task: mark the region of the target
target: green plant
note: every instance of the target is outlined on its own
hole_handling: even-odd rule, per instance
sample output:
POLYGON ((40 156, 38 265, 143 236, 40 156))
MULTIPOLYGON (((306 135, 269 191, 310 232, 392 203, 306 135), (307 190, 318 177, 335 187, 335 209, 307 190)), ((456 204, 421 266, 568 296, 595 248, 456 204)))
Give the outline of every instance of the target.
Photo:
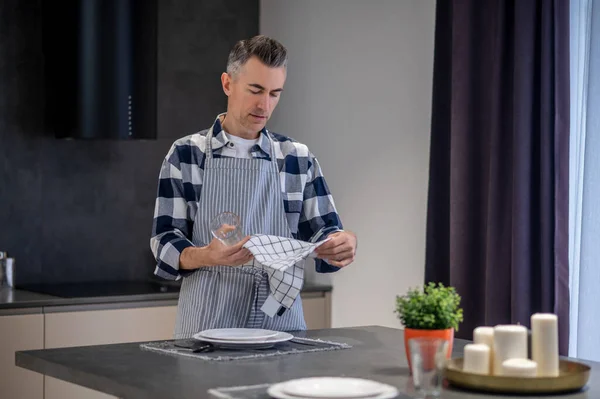
POLYGON ((395 312, 406 328, 434 330, 453 328, 458 331, 459 323, 463 321, 463 310, 459 307, 461 299, 454 287, 446 287, 442 284, 429 283, 423 289, 417 288, 409 290, 405 296, 396 296, 396 307, 395 312))

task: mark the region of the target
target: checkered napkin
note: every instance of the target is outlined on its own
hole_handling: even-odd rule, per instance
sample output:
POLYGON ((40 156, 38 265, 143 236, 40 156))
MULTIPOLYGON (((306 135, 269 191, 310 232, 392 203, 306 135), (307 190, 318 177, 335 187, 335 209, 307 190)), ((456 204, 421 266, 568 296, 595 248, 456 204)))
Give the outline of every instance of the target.
POLYGON ((315 243, 311 243, 290 238, 268 235, 253 235, 248 242, 244 245, 253 255, 256 261, 265 266, 278 271, 283 271, 303 260, 313 253, 315 249, 327 241, 326 240, 315 243))
POLYGON ((261 310, 272 318, 275 314, 282 315, 286 308, 290 309, 300 292, 304 281, 304 260, 313 253, 315 249, 328 240, 324 240, 317 243, 310 243, 290 238, 268 235, 253 235, 244 245, 254 256, 253 262, 257 262, 265 267, 269 280, 270 294, 261 308, 261 310))

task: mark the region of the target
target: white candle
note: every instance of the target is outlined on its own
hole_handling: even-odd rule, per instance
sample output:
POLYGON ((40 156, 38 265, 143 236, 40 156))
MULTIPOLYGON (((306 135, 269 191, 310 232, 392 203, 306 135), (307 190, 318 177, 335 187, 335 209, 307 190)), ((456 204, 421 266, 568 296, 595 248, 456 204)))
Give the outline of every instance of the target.
POLYGON ((532 350, 532 358, 538 365, 538 376, 551 377, 559 376, 558 329, 558 325, 557 316, 553 314, 543 313, 538 313, 531 316, 531 322, 532 336, 531 340, 532 350))
POLYGON ((478 327, 474 329, 474 343, 479 344, 484 344, 492 347, 493 345, 494 327, 478 327))
POLYGON ((490 370, 490 347, 484 344, 468 344, 464 347, 464 351, 463 372, 488 375, 490 370))
POLYGON ((537 373, 537 365, 534 361, 527 359, 509 359, 505 360, 502 364, 502 376, 523 377, 536 377, 537 373))
POLYGON ((516 325, 499 325, 494 328, 494 341, 493 346, 494 354, 493 371, 494 375, 502 375, 502 363, 508 359, 528 359, 527 346, 527 341, 528 337, 527 330, 524 326, 516 325))
POLYGON ((494 327, 478 327, 474 329, 474 336, 473 340, 475 344, 483 344, 488 346, 490 350, 490 369, 488 373, 491 374, 493 373, 493 367, 494 351, 493 347, 494 335, 494 327))

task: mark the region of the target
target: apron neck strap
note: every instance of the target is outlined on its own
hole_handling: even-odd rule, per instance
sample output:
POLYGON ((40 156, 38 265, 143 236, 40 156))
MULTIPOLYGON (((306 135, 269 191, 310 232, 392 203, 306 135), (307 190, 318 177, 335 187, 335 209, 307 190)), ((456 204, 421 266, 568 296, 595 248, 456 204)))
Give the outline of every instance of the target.
POLYGON ((269 141, 270 145, 271 154, 270 152, 271 161, 277 169, 278 165, 277 164, 277 159, 275 151, 275 141, 271 136, 270 132, 266 129, 265 130, 265 134, 269 141))
POLYGON ((205 149, 206 149, 205 153, 205 157, 208 159, 212 159, 212 145, 213 131, 213 127, 211 127, 208 131, 206 137, 206 142, 205 149))

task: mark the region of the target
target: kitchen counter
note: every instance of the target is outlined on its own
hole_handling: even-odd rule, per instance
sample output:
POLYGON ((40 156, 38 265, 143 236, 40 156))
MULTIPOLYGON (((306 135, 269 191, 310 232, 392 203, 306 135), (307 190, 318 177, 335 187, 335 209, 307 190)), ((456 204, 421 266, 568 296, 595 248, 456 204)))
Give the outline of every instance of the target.
MULTIPOLYGON (((16 364, 21 367, 122 398, 208 398, 207 390, 211 388, 272 383, 300 377, 319 376, 345 376, 369 378, 396 386, 403 393, 410 393, 412 389, 404 351, 402 330, 375 326, 350 328, 305 331, 306 336, 348 343, 353 348, 333 351, 306 353, 247 360, 213 362, 177 356, 170 356, 141 350, 138 343, 16 352, 16 364)), ((586 362, 593 368, 587 388, 583 392, 559 396, 564 399, 600 398, 600 385, 593 380, 600 372, 600 363, 586 362)), ((485 395, 453 389, 444 389, 441 398, 458 399, 501 398, 496 395, 485 395)), ((456 339, 453 356, 460 356, 467 341, 456 339)))
MULTIPOLYGON (((21 314, 42 313, 44 308, 50 307, 92 305, 128 303, 157 302, 171 302, 176 305, 179 295, 179 285, 168 282, 137 283, 117 282, 101 283, 103 290, 98 289, 101 284, 65 284, 64 290, 65 294, 60 294, 61 287, 53 287, 51 291, 57 294, 51 295, 20 289, 13 289, 9 287, 0 287, 0 314, 21 314)), ((306 283, 302 293, 319 292, 330 292, 333 288, 328 285, 306 283)))

